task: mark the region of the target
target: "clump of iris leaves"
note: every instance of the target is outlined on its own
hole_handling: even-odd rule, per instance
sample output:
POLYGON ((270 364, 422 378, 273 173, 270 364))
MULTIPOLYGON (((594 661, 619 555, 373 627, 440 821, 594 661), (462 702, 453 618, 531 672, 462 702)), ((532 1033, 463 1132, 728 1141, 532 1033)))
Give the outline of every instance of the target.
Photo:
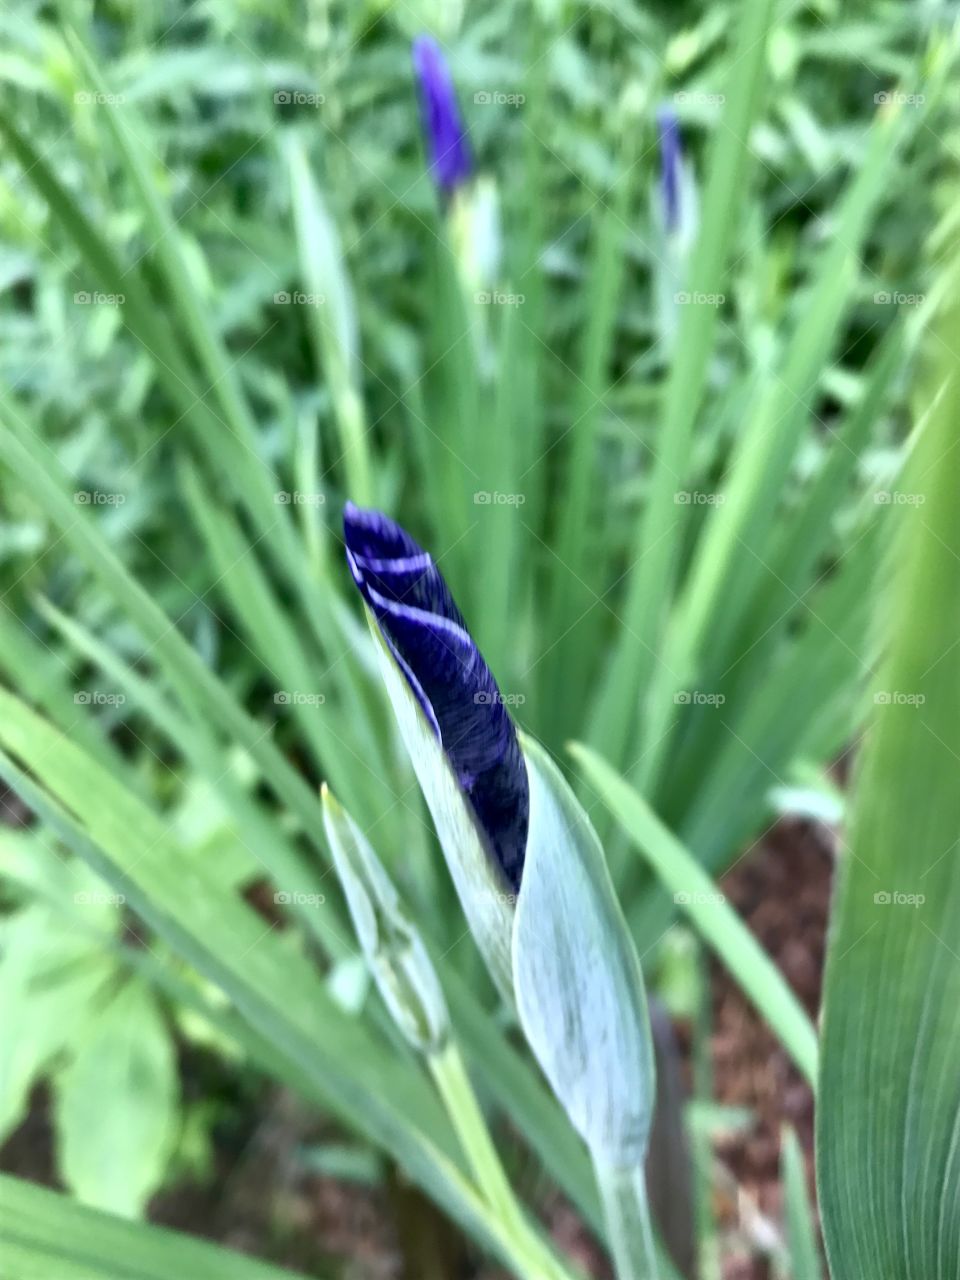
POLYGON ((520 1276, 576 1276, 535 1222, 544 1184, 561 1190, 611 1250, 619 1276, 715 1275, 732 1240, 713 1216, 711 1134, 736 1119, 712 1105, 704 959, 717 955, 817 1093, 821 1256, 796 1136, 783 1135, 784 1216, 745 1241, 782 1275, 950 1276, 960 1267, 955 1124, 958 724, 955 312, 955 43, 937 6, 664 6, 403 8, 212 3, 202 9, 8 8, 0 73, 0 551, 0 757, 9 821, 0 831, 5 1035, 0 1046, 0 1126, 10 1135, 47 1081, 59 1194, 2 1175, 3 1247, 17 1269, 276 1278, 275 1268, 121 1219, 144 1216, 157 1189, 212 1172, 211 1102, 184 1095, 177 1058, 185 1048, 214 1055, 239 1077, 276 1081, 340 1126, 344 1140, 309 1159, 345 1175, 367 1150, 395 1164, 483 1250, 520 1276), (823 1019, 816 1025, 723 897, 717 878, 785 813, 809 822, 839 853, 823 1019), (684 1102, 665 1009, 693 1029, 694 1099, 684 1102), (343 547, 343 513, 391 545, 343 547), (830 767, 857 747, 852 795, 839 792, 830 767), (509 1157, 520 1145, 543 1172, 535 1188, 509 1157))

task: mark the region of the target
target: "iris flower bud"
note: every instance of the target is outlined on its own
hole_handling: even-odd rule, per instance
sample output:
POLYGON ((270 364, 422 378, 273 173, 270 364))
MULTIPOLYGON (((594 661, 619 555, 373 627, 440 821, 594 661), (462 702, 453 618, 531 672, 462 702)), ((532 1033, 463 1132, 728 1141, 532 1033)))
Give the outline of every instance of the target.
POLYGON ((567 783, 544 749, 515 729, 497 687, 432 557, 388 516, 348 505, 343 520, 349 567, 368 606, 385 684, 474 938, 502 995, 515 1007, 530 1046, 575 1127, 587 1143, 599 1169, 642 1171, 654 1091, 654 1066, 642 976, 596 833, 567 783))
POLYGON ((424 132, 433 178, 441 192, 448 197, 471 177, 473 170, 472 156, 460 111, 450 70, 442 50, 436 40, 428 35, 421 35, 413 42, 413 62, 418 83, 424 132))
POLYGON ((520 888, 528 824, 529 787, 516 731, 494 677, 475 644, 445 582, 431 556, 404 529, 384 515, 348 504, 344 516, 344 534, 350 571, 440 745, 472 810, 507 887, 515 893, 520 888))
POLYGON ((679 231, 681 224, 682 155, 678 117, 671 108, 663 107, 657 112, 657 120, 660 154, 660 188, 661 208, 665 230, 669 234, 679 231))

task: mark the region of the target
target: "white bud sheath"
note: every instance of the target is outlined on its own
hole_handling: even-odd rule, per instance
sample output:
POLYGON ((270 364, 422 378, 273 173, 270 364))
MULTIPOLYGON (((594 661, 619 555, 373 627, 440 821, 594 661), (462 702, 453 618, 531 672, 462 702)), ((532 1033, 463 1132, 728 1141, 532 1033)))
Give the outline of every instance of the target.
POLYGON ((449 1031, 449 1015, 439 980, 419 933, 405 913, 393 883, 360 828, 324 787, 323 792, 324 825, 361 949, 394 1022, 414 1048, 423 1053, 436 1053, 445 1045, 449 1031))

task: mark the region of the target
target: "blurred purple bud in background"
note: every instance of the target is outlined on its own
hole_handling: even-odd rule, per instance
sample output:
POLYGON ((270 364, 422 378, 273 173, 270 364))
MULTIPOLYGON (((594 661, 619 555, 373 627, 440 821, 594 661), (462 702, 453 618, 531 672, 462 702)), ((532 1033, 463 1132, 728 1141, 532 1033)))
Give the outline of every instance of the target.
POLYGON ((679 230, 681 217, 680 200, 680 189, 682 156, 678 116, 671 108, 664 106, 657 111, 657 119, 660 153, 660 184, 661 202, 665 228, 669 234, 679 230))
POLYGON ((413 42, 413 61, 418 83, 424 131, 433 178, 442 192, 447 196, 469 179, 473 171, 472 158, 448 64, 440 46, 432 36, 422 34, 413 42))

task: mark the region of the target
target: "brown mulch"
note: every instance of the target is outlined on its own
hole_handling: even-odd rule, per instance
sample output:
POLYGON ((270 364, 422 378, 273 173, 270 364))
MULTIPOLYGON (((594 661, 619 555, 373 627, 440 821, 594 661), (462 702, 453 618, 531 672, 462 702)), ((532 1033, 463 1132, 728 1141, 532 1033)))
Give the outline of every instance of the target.
MULTIPOLYGON (((746 1195, 776 1223, 782 1222, 782 1199, 779 1172, 781 1126, 793 1125, 806 1156, 810 1191, 814 1195, 813 1168, 814 1106, 812 1093, 772 1033, 719 964, 712 963, 713 1032, 712 1045, 717 1099, 730 1106, 751 1108, 757 1119, 747 1131, 720 1141, 716 1153, 746 1195)), ((816 1019, 819 1008, 833 865, 829 834, 811 824, 783 822, 756 848, 743 857, 722 880, 723 892, 785 976, 807 1011, 816 1019)), ((725 1280, 768 1280, 767 1263, 748 1258, 727 1268, 725 1280)), ((725 1224, 735 1228, 741 1216, 735 1204, 725 1204, 725 1224)))

